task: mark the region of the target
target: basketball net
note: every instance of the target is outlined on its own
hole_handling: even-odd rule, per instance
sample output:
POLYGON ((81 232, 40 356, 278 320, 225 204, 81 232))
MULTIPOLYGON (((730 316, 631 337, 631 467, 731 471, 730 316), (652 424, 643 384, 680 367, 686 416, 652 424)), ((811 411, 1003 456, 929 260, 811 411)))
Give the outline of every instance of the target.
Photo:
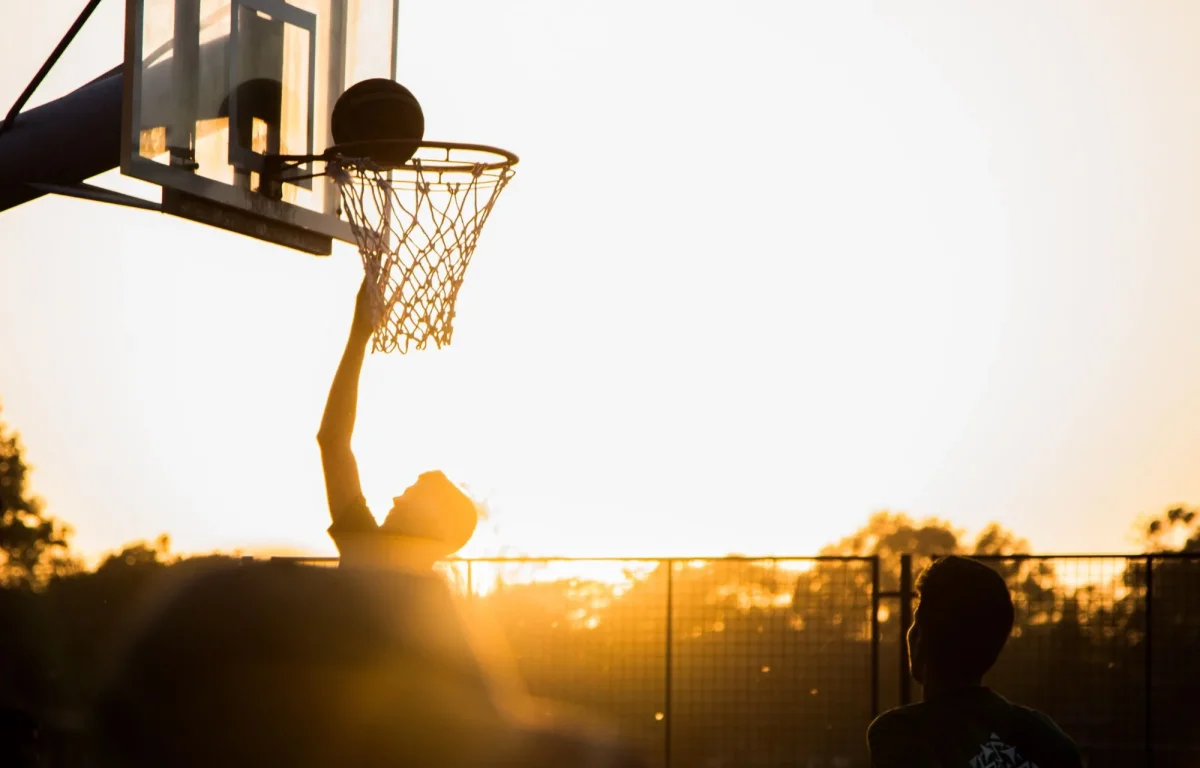
POLYGON ((498 196, 515 173, 513 167, 478 163, 449 168, 444 162, 427 169, 417 157, 404 167, 385 171, 369 160, 339 158, 330 173, 339 186, 345 213, 352 229, 369 283, 373 286, 372 301, 376 323, 372 347, 374 351, 405 353, 411 349, 424 349, 431 340, 439 348, 451 342, 457 295, 480 234, 498 196))

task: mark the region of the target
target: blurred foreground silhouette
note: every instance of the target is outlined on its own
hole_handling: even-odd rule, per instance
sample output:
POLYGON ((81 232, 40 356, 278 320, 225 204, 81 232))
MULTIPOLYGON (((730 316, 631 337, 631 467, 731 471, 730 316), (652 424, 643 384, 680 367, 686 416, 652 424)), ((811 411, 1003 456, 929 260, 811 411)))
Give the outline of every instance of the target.
POLYGON ((581 729, 548 719, 534 720, 509 691, 496 690, 478 660, 446 582, 434 576, 315 568, 276 563, 229 564, 210 561, 184 564, 143 595, 135 612, 117 634, 112 666, 104 665, 91 714, 90 747, 103 763, 124 766, 318 766, 341 765, 460 767, 474 766, 637 765, 619 750, 581 729))

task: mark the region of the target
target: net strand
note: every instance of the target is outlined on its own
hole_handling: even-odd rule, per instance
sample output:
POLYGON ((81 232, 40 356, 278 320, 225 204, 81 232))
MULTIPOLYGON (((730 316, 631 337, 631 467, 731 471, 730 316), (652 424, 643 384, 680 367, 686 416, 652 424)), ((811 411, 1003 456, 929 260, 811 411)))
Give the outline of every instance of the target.
POLYGON ((482 229, 497 199, 515 172, 511 166, 494 167, 481 164, 465 167, 461 173, 447 174, 442 171, 426 170, 418 158, 402 169, 387 171, 364 159, 340 159, 332 175, 339 187, 343 203, 369 282, 373 285, 372 304, 377 321, 371 349, 380 352, 422 350, 432 341, 438 349, 451 343, 457 296, 482 229), (446 174, 460 180, 444 181, 446 174))

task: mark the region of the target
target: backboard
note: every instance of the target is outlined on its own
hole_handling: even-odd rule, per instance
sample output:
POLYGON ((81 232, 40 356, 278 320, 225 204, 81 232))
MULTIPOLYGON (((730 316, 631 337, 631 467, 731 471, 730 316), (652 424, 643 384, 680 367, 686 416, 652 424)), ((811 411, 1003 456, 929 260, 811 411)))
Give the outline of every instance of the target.
POLYGON ((127 0, 121 172, 163 187, 163 211, 312 253, 329 254, 333 238, 354 243, 349 226, 339 214, 340 199, 336 186, 325 177, 305 178, 312 168, 297 167, 277 191, 266 190, 261 182, 266 154, 316 155, 330 145, 329 124, 334 102, 350 84, 372 77, 394 78, 396 55, 396 0, 127 0))

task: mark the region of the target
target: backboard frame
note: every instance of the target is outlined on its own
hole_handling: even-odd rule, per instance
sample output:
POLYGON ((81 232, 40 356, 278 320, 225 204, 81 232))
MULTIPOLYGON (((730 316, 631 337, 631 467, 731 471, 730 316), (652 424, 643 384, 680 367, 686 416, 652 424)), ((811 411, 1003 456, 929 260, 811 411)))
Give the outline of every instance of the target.
MULTIPOLYGON (((317 26, 315 14, 297 8, 279 0, 231 0, 230 37, 231 52, 228 61, 230 77, 232 81, 238 82, 238 59, 231 51, 236 51, 242 30, 240 9, 245 8, 264 13, 293 27, 304 29, 308 33, 309 51, 315 50, 317 45, 317 26)), ((316 98, 316 55, 310 55, 308 64, 306 104, 308 121, 305 154, 313 154, 314 141, 316 98)), ((266 164, 263 156, 237 144, 235 133, 231 130, 229 134, 228 149, 231 162, 260 174, 265 171, 266 164)), ((289 182, 311 189, 312 185, 312 163, 301 165, 296 171, 300 179, 289 182)), ((231 126, 238 123, 238 99, 231 99, 229 106, 229 119, 231 126)))
MULTIPOLYGON (((140 154, 143 125, 143 28, 147 0, 126 0, 125 47, 120 169, 121 173, 162 187, 162 211, 318 255, 332 253, 332 239, 355 244, 351 225, 341 215, 340 200, 331 185, 324 182, 314 189, 309 169, 295 168, 295 179, 286 182, 309 190, 325 203, 310 208, 197 173, 168 148, 169 160, 165 162, 140 154)), ((324 136, 314 135, 314 112, 322 108, 314 96, 318 76, 322 78, 323 98, 339 95, 348 84, 347 59, 351 45, 348 16, 350 9, 369 2, 390 5, 392 29, 379 39, 379 53, 389 46, 388 76, 395 77, 398 39, 396 0, 329 0, 328 32, 321 36, 321 42, 330 41, 325 65, 318 66, 318 37, 315 15, 284 0, 230 0, 229 38, 225 41, 229 82, 239 82, 232 68, 236 66, 239 28, 236 22, 240 9, 249 9, 308 33, 308 132, 304 148, 307 154, 333 142, 328 130, 328 115, 324 115, 324 136)), ((261 175, 265 156, 238 144, 234 137, 237 99, 229 97, 229 163, 238 170, 261 175)), ((198 71, 200 59, 197 42, 172 51, 171 56, 193 56, 193 71, 198 71)))

